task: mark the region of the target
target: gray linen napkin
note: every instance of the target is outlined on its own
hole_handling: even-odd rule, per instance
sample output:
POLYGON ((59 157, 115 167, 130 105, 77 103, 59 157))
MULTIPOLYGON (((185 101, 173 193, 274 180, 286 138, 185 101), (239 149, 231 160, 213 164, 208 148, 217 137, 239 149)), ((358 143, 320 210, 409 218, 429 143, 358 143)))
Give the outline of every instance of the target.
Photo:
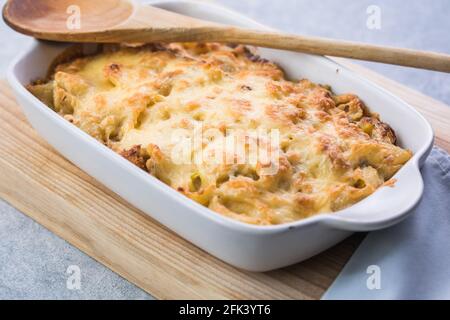
POLYGON ((322 298, 330 300, 343 299, 450 299, 450 155, 438 148, 434 148, 422 169, 425 186, 423 199, 406 220, 397 225, 385 230, 370 233, 357 250, 338 277, 322 298))

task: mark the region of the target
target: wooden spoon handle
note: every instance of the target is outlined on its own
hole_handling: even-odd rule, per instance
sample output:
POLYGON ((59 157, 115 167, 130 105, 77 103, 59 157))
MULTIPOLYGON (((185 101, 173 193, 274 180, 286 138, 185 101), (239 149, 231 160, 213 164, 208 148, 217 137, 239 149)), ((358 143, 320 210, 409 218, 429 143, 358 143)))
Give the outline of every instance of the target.
POLYGON ((290 35, 242 29, 231 29, 226 32, 222 32, 223 41, 245 43, 251 45, 296 51, 307 53, 340 57, 371 61, 438 71, 450 73, 450 55, 446 54, 416 50, 375 45, 346 41, 328 39, 319 37, 290 35))
POLYGON ((140 25, 115 31, 111 30, 107 33, 97 35, 94 40, 101 42, 111 42, 111 40, 119 38, 123 41, 132 42, 149 42, 153 41, 174 42, 180 41, 207 42, 237 43, 272 48, 302 52, 312 54, 324 55, 371 61, 438 71, 450 73, 450 55, 446 54, 416 50, 383 46, 309 36, 303 36, 231 27, 221 25, 203 25, 186 27, 144 28, 140 25))

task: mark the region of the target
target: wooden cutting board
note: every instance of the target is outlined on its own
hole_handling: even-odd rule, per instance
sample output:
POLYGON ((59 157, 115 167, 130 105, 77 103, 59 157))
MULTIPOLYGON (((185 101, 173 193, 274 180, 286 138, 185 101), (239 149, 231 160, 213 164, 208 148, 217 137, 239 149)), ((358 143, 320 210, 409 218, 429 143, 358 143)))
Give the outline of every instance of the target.
MULTIPOLYGON (((8 86, 4 81, 0 82, 0 197, 73 245, 157 298, 172 299, 318 299, 331 284, 365 235, 355 235, 333 248, 309 260, 291 267, 267 273, 254 273, 238 270, 214 258, 176 235, 124 201, 66 160, 50 147, 29 125, 14 99, 8 86)), ((340 63, 345 65, 398 95, 422 112, 433 125, 437 136, 436 144, 450 152, 450 108, 445 105, 364 68, 339 59, 340 63)))

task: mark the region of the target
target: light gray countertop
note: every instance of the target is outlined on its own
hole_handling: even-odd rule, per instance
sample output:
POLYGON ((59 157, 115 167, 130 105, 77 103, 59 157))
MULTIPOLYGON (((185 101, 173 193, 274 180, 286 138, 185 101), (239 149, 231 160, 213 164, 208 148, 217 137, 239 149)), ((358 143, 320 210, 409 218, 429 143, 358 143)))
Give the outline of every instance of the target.
MULTIPOLYGON (((216 2, 223 4, 273 27, 290 32, 414 48, 439 51, 450 53, 450 43, 448 33, 450 29, 450 2, 446 0, 315 0, 285 0, 281 1, 263 0, 217 0, 216 2), (366 26, 369 15, 366 11, 371 4, 379 7, 381 15, 381 29, 371 29, 366 26)), ((152 299, 149 295, 92 259, 1 200, 0 201, 0 299, 152 299), (69 275, 66 271, 71 266, 78 266, 81 273, 81 288, 77 290, 69 290, 66 285, 69 275)), ((382 74, 435 98, 450 104, 450 75, 441 73, 370 63, 361 63, 382 74)), ((10 60, 27 45, 30 40, 9 30, 4 24, 0 21, 0 37, 2 45, 0 52, 0 76, 3 77, 10 60)), ((6 0, 0 0, 2 5, 6 0)))

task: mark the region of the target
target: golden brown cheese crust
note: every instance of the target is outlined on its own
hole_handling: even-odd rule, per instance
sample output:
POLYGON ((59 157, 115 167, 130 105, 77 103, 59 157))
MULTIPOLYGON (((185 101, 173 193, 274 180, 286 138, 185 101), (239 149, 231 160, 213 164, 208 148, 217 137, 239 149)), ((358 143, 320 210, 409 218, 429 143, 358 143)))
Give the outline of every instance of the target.
MULTIPOLYGON (((307 80, 288 81, 279 67, 254 55, 244 46, 230 47, 212 43, 208 44, 185 44, 151 45, 135 48, 124 47, 109 49, 95 55, 75 59, 57 65, 49 80, 30 85, 29 90, 49 106, 81 129, 173 188, 218 213, 248 223, 262 225, 286 223, 324 212, 337 211, 355 203, 371 194, 392 177, 412 156, 411 152, 396 146, 396 138, 392 129, 369 111, 358 97, 350 94, 336 95, 328 87, 315 84, 307 80), (177 164, 171 156, 174 145, 170 138, 175 129, 192 129, 200 122, 205 129, 217 129, 225 135, 228 129, 253 130, 276 130, 280 133, 279 154, 279 171, 273 175, 262 175, 265 163, 247 164, 219 164, 203 163, 177 164)), ((215 139, 205 139, 199 147, 208 154, 214 151, 215 139)), ((244 136, 246 143, 251 143, 251 137, 244 136)))

